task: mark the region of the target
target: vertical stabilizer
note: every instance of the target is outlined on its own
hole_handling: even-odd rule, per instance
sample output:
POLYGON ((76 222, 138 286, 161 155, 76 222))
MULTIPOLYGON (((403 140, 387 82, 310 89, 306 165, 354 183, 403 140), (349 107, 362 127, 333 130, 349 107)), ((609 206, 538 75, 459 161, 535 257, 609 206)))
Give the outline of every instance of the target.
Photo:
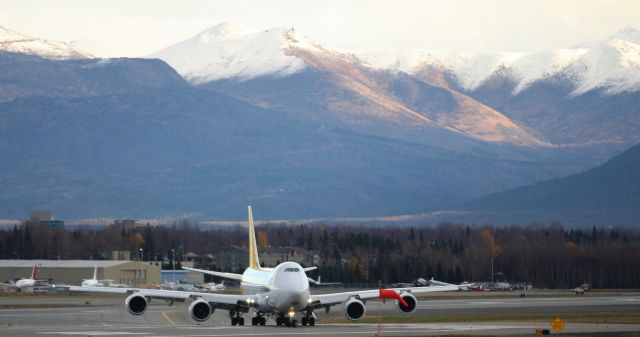
POLYGON ((94 268, 94 272, 93 277, 94 280, 97 280, 97 264, 94 268))
POLYGON ((35 263, 32 270, 31 279, 35 280, 36 278, 36 266, 35 263))
POLYGON ((256 269, 260 269, 256 239, 254 226, 251 206, 248 206, 248 214, 249 236, 249 268, 256 269))

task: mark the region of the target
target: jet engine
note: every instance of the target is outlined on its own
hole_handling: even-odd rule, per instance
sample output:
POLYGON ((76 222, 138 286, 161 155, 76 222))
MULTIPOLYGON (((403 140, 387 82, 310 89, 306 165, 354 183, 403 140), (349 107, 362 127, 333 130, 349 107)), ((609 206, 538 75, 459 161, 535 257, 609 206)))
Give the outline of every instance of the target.
POLYGON ((360 300, 353 298, 346 302, 344 306, 345 314, 346 318, 353 321, 361 319, 366 313, 366 308, 364 304, 360 300))
POLYGON ((396 301, 396 306, 398 311, 403 314, 408 314, 412 313, 416 310, 417 304, 417 299, 410 293, 404 293, 400 295, 407 304, 408 306, 406 307, 402 305, 399 301, 396 301))
POLYGON ((198 322, 203 322, 210 318, 213 313, 215 309, 211 307, 211 305, 206 301, 202 299, 197 299, 189 305, 189 312, 192 319, 198 322))
POLYGON ((144 296, 134 293, 127 297, 125 301, 125 306, 127 310, 130 314, 138 316, 144 314, 147 308, 147 300, 144 296))

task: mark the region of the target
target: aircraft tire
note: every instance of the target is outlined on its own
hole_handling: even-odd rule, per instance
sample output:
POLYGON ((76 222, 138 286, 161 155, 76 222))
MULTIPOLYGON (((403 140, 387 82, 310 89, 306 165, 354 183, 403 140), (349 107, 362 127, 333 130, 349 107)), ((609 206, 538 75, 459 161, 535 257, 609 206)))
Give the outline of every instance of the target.
POLYGON ((315 319, 314 317, 310 317, 308 322, 309 326, 315 326, 315 319))
POLYGON ((245 325, 244 324, 244 318, 240 317, 238 319, 238 324, 241 326, 245 325))
POLYGON ((260 326, 262 326, 266 325, 266 318, 264 317, 259 317, 259 322, 258 322, 260 326))

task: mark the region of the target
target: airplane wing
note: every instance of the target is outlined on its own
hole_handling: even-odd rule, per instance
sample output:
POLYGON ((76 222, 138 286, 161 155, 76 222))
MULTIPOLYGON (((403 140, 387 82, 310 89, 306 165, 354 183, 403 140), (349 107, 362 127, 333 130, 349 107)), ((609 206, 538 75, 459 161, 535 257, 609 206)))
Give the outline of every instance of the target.
POLYGON ((198 272, 223 278, 235 280, 239 280, 238 281, 242 280, 242 275, 240 274, 213 271, 200 269, 186 267, 182 267, 182 269, 198 272))
POLYGON ((306 272, 310 271, 315 270, 319 267, 316 266, 311 267, 304 268, 302 269, 306 272))
MULTIPOLYGON (((374 290, 369 290, 355 291, 335 293, 311 295, 310 299, 312 304, 315 308, 320 307, 327 307, 345 302, 352 298, 357 298, 361 300, 375 298, 379 298, 380 292, 379 288, 374 290)), ((459 290, 457 286, 435 286, 431 287, 419 287, 397 288, 388 289, 401 294, 407 292, 414 294, 418 294, 432 292, 455 291, 459 290)))
POLYGON ((153 289, 131 288, 96 287, 88 287, 74 286, 69 288, 69 291, 74 292, 102 293, 117 294, 137 294, 149 298, 177 301, 181 302, 190 299, 195 299, 200 298, 210 303, 217 308, 224 309, 229 309, 238 305, 247 307, 252 305, 247 301, 248 295, 232 294, 225 294, 166 290, 153 289))
POLYGON ((3 287, 10 290, 14 291, 18 289, 18 288, 15 284, 9 283, 0 283, 0 287, 3 287))

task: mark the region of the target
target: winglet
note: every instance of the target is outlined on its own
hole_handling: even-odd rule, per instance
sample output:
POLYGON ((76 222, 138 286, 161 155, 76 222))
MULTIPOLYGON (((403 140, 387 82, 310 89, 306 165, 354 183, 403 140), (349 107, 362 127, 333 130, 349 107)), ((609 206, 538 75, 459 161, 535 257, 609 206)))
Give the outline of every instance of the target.
POLYGON ((94 268, 94 272, 93 277, 94 280, 97 280, 97 264, 94 268))
POLYGON ((396 299, 403 307, 407 308, 408 306, 407 302, 403 299, 401 295, 396 292, 395 290, 389 289, 381 289, 383 288, 379 289, 379 297, 382 298, 396 299))
POLYGON ((36 278, 36 265, 35 263, 32 270, 31 279, 35 280, 36 278))
POLYGON ((249 236, 249 268, 254 269, 260 269, 260 266, 258 254, 256 239, 254 226, 251 206, 248 206, 248 214, 249 236))

